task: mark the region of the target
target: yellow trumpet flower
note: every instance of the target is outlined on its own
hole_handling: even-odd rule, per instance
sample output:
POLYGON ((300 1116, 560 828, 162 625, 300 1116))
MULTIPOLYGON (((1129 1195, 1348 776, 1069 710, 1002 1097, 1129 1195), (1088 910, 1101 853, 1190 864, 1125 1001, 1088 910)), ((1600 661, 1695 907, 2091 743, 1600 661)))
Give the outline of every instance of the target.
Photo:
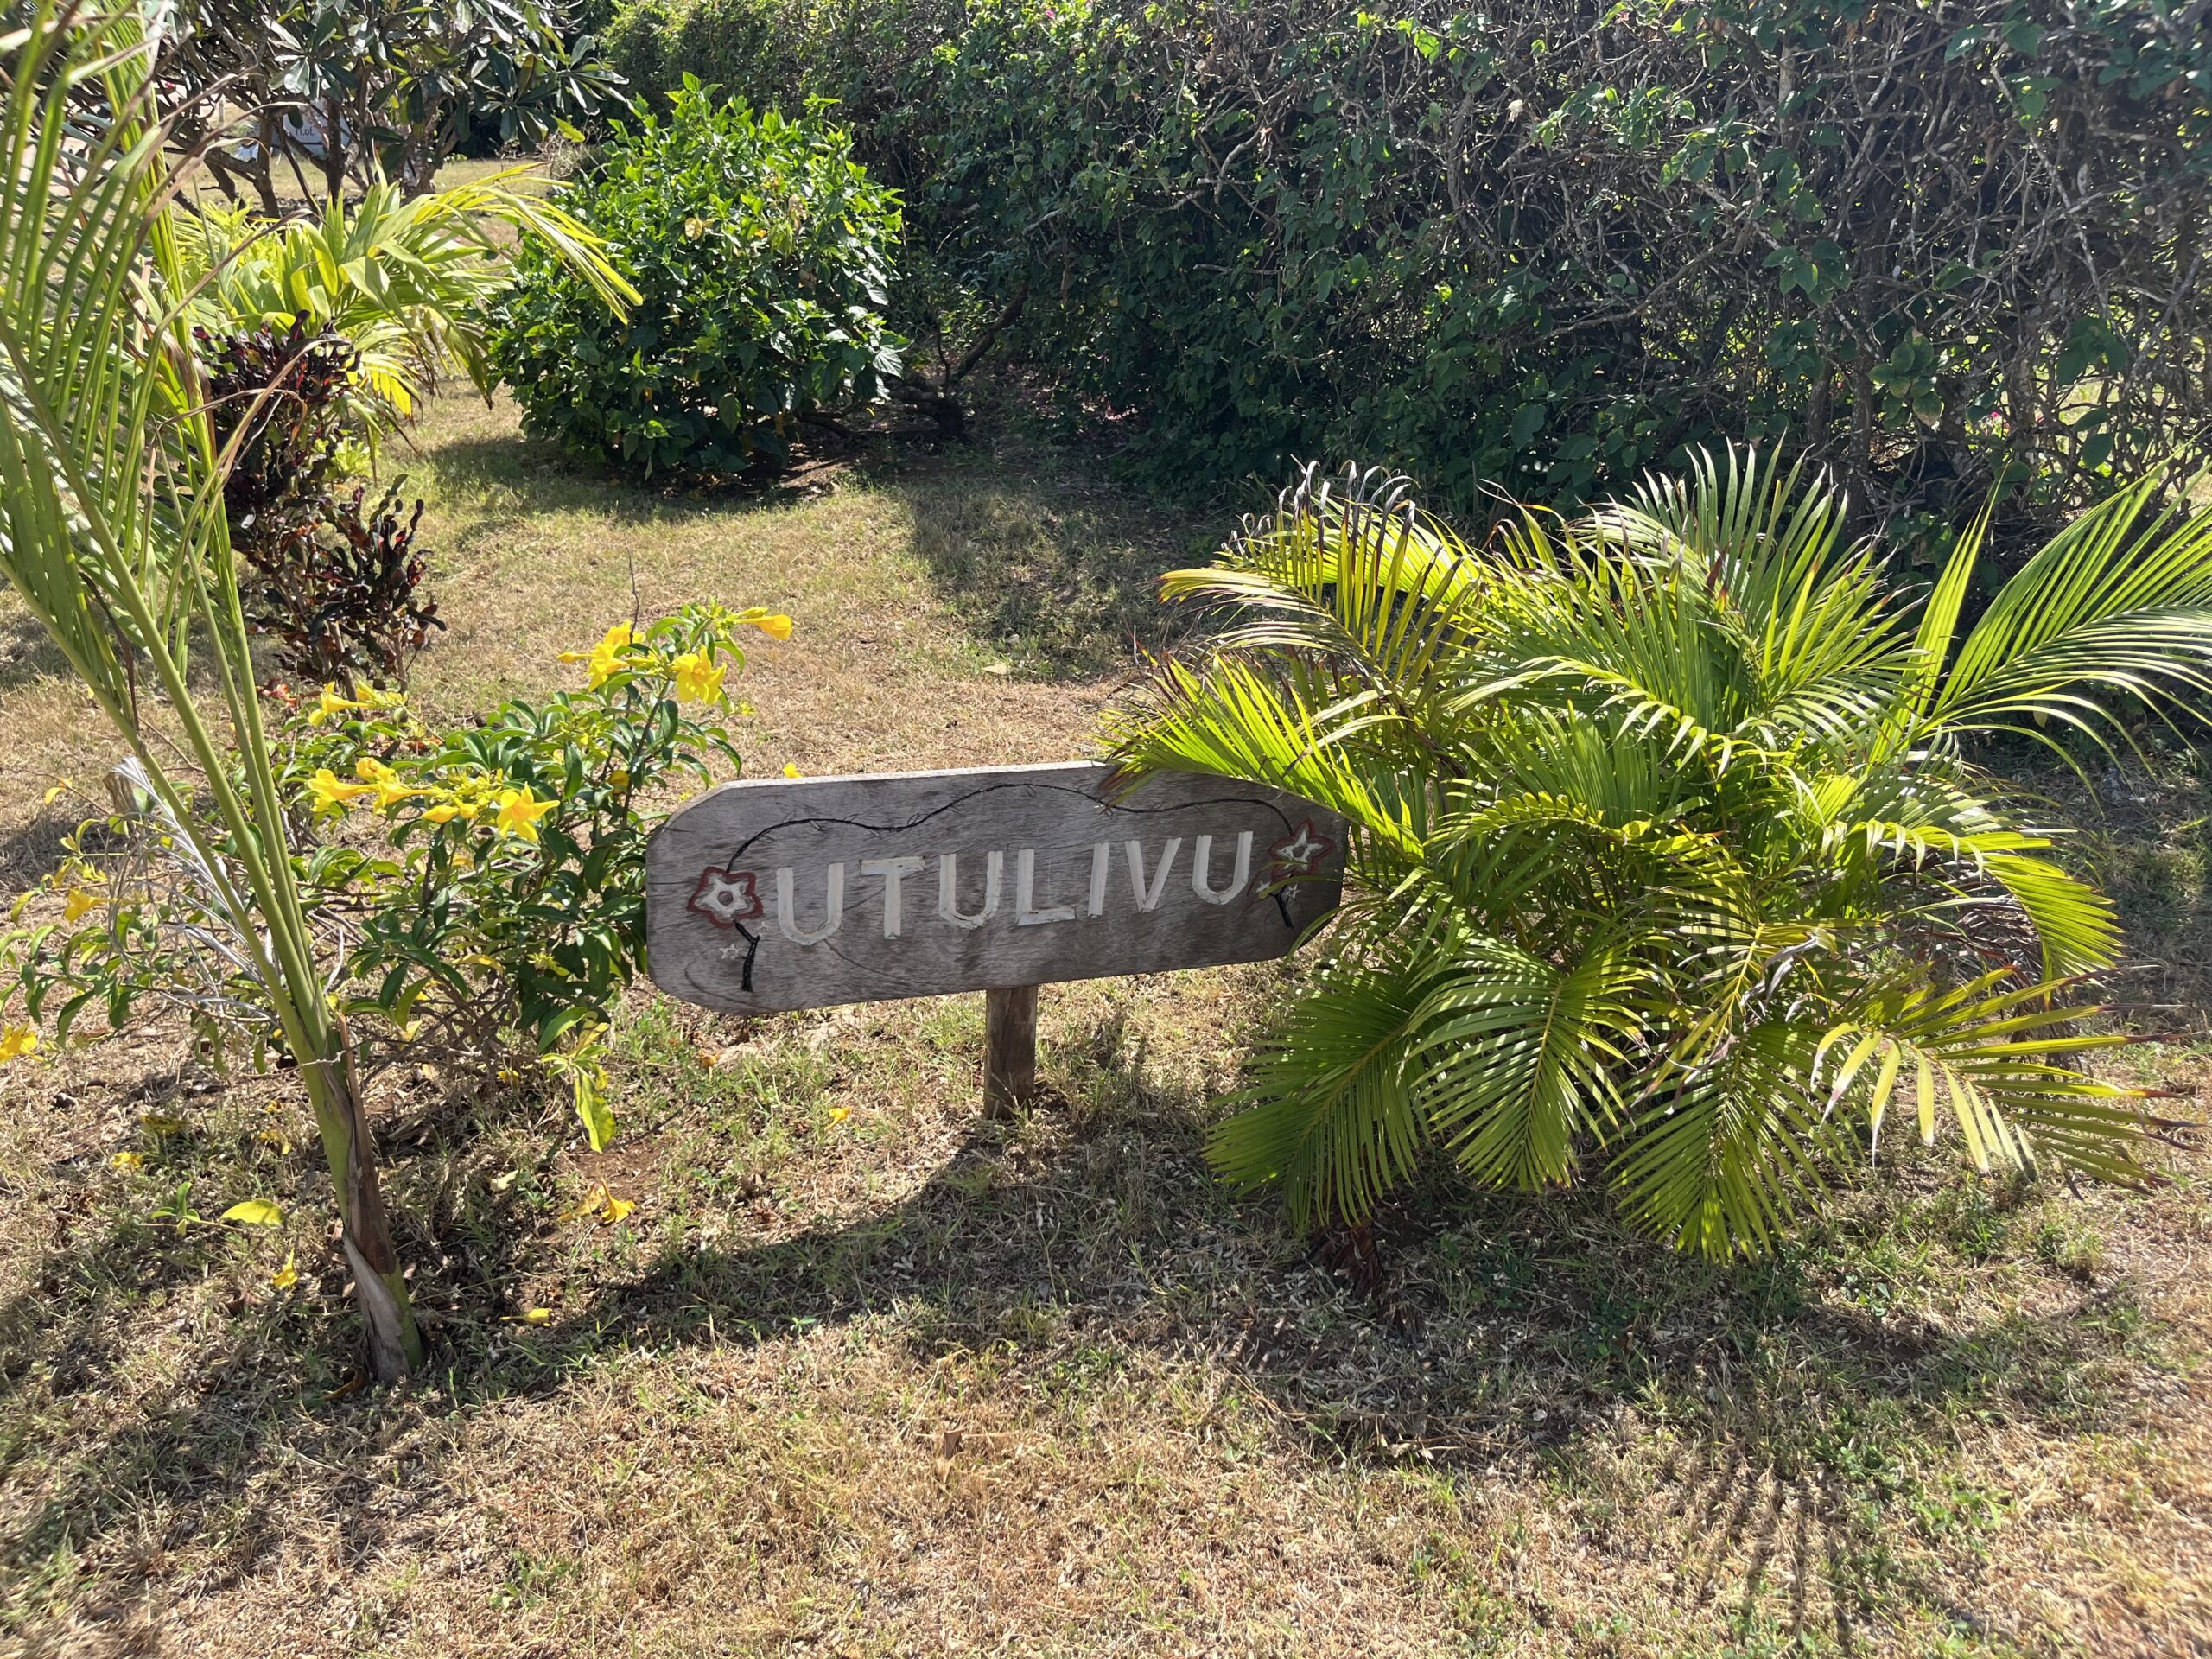
POLYGON ((712 664, 700 653, 686 652, 674 658, 671 664, 678 701, 706 702, 717 701, 722 696, 721 687, 727 671, 726 665, 712 664))
POLYGON ((794 627, 793 620, 787 614, 769 613, 761 607, 753 607, 740 615, 739 621, 755 626, 771 638, 780 641, 791 639, 794 627))
POLYGON ((311 726, 321 727, 329 721, 334 716, 347 711, 357 711, 369 706, 363 702, 340 696, 334 683, 327 683, 322 690, 318 706, 308 713, 307 719, 311 726))
POLYGON ((618 623, 608 629, 599 643, 588 652, 570 651, 560 653, 559 660, 567 663, 583 662, 588 664, 588 687, 595 690, 626 665, 622 652, 635 643, 633 630, 629 623, 618 623))
POLYGON ((319 769, 308 781, 308 786, 315 812, 319 816, 345 812, 355 798, 373 790, 374 785, 340 780, 327 766, 319 769))
POLYGON ((538 801, 529 787, 519 790, 503 790, 499 796, 495 825, 500 835, 514 836, 535 843, 540 837, 537 822, 557 804, 552 800, 538 801))

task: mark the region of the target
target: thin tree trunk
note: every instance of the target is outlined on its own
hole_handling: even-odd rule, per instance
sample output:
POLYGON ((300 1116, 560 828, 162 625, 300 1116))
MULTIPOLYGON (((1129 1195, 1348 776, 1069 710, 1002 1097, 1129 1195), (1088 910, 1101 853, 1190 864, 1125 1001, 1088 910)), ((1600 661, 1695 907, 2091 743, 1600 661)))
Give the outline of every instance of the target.
POLYGON ((341 1218, 341 1244, 354 1280, 372 1373, 379 1382, 398 1381, 421 1367, 423 1348, 382 1197, 371 1132, 347 1038, 341 1025, 338 1029, 340 1057, 315 1067, 322 1082, 315 1105, 328 1168, 339 1196, 341 1218))

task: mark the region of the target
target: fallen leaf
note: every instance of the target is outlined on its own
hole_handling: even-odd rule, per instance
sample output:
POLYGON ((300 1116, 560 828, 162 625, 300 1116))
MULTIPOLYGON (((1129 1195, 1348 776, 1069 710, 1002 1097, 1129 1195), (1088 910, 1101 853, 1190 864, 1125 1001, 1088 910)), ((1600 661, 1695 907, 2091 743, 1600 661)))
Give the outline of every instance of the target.
POLYGON ((113 1154, 109 1161, 111 1167, 120 1170, 137 1170, 143 1168, 144 1160, 143 1154, 136 1151, 123 1151, 113 1154))
POLYGON ((276 1147, 280 1155, 289 1155, 293 1150, 292 1144, 281 1130, 274 1128, 265 1128, 259 1132, 257 1138, 264 1142, 276 1147))
POLYGON ((360 1393, 366 1385, 367 1379, 365 1373, 358 1370, 349 1374, 347 1380, 327 1395, 327 1402, 334 1402, 346 1399, 360 1393))
POLYGON ((556 1221, 563 1224, 576 1221, 597 1214, 608 1201, 610 1196, 603 1185, 594 1185, 580 1200, 557 1213, 556 1221))
POLYGON ((51 805, 72 786, 72 779, 64 776, 45 791, 41 798, 41 805, 51 805))
POLYGON ((541 1306, 529 1309, 512 1321, 534 1325, 544 1325, 550 1324, 552 1318, 552 1311, 549 1308, 541 1306))
POLYGON ((280 1206, 272 1201, 265 1199, 249 1199, 232 1205, 222 1213, 221 1219, 251 1226, 273 1226, 282 1224, 283 1213, 280 1206))
POLYGON ((276 1288, 281 1290, 289 1289, 296 1283, 297 1278, 294 1253, 289 1252, 284 1263, 271 1277, 270 1283, 276 1288))
POLYGON ((518 1174, 518 1170, 507 1170, 488 1179, 487 1185, 493 1192, 504 1192, 512 1185, 518 1174))
POLYGON ((615 1198, 609 1194, 600 1210, 600 1218, 602 1225, 611 1226, 621 1223, 636 1207, 635 1202, 615 1198))

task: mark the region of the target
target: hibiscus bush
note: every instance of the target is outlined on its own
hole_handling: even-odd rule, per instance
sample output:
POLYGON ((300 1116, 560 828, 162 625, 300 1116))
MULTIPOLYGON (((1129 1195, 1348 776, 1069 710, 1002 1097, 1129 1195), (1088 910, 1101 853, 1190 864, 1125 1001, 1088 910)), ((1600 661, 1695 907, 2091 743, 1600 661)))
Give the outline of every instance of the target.
MULTIPOLYGON (((479 722, 441 734, 421 721, 403 694, 365 688, 348 696, 334 683, 307 696, 277 688, 270 738, 283 789, 295 804, 297 878, 312 925, 329 936, 346 969, 330 994, 372 1057, 433 1060, 458 1075, 512 1078, 534 1062, 567 1077, 594 1147, 613 1132, 594 1047, 624 988, 645 963, 645 847, 679 785, 702 784, 741 763, 721 721, 731 705, 725 678, 741 665, 741 627, 788 638, 788 617, 696 605, 640 627, 617 623, 592 648, 563 656, 585 670, 583 689, 505 703, 479 722)), ((73 838, 64 866, 16 905, 17 930, 0 940, 24 1014, 7 1026, 22 1052, 42 1023, 64 1040, 87 1008, 121 1027, 143 1003, 184 1008, 218 1057, 242 1037, 259 1058, 273 1032, 265 999, 209 912, 207 880, 144 791, 124 772, 116 803, 73 838)))

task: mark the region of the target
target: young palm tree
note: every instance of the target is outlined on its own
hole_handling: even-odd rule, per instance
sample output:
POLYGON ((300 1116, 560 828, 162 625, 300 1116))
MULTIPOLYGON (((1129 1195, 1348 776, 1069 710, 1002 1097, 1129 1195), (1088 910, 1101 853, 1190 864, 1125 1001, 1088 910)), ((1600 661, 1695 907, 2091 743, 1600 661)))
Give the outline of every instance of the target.
POLYGON ((1986 520, 1967 533, 1932 591, 1916 600, 1894 584, 1876 545, 1844 538, 1845 505, 1822 480, 1737 453, 1573 523, 1526 510, 1483 548, 1470 547, 1380 476, 1306 477, 1208 568, 1167 576, 1166 594, 1236 613, 1198 664, 1170 660, 1113 732, 1126 773, 1177 768, 1276 784, 1335 810, 1351 823, 1350 882, 1313 987, 1257 1056, 1243 1109, 1216 1128, 1211 1155, 1233 1180, 1281 1183, 1298 1220, 1360 1222, 1434 1143, 1483 1184, 1537 1190, 1599 1171, 1637 1223, 1676 1246, 1720 1257, 1767 1247, 1846 1160, 1873 1152, 1895 1112, 1930 1139, 1948 1116, 1982 1170, 2050 1163, 2121 1179, 2135 1174, 2141 1097, 2075 1070, 2075 1056, 2120 1038, 2082 1033, 2077 985, 2113 962, 2120 936, 2111 904, 2050 856, 2059 833, 1972 758, 1971 738, 1999 731, 2126 742, 2113 714, 2129 704, 2168 707, 2212 688, 2212 518, 2156 512, 2149 480, 2084 516, 2027 564, 1961 640, 1960 613, 1986 520))
POLYGON ((0 136, 0 566, 130 746, 142 779, 230 925, 228 942, 264 988, 308 1094, 339 1198, 344 1238, 377 1375, 395 1377, 420 1362, 421 1344, 388 1226, 344 1027, 327 995, 285 842, 283 810, 268 757, 222 507, 219 463, 200 401, 168 208, 159 117, 148 73, 154 45, 130 11, 91 16, 40 4, 23 30, 0 41, 6 125, 0 136), (205 717, 187 678, 187 646, 196 631, 207 645, 207 681, 228 717, 229 743, 205 717), (165 706, 179 729, 182 767, 153 735, 150 705, 165 706))
POLYGON ((615 311, 639 299, 634 289, 611 268, 590 231, 555 204, 505 188, 524 168, 480 181, 410 196, 395 185, 376 181, 356 200, 332 197, 310 218, 274 225, 246 211, 207 205, 179 219, 176 230, 182 273, 196 295, 192 321, 213 330, 302 325, 308 334, 340 334, 356 352, 365 397, 356 400, 365 433, 373 442, 405 422, 446 369, 456 365, 487 399, 498 382, 487 359, 484 317, 508 277, 506 259, 486 226, 493 219, 549 245, 615 311))
POLYGON ((230 932, 220 947, 259 982, 308 1096, 334 1185, 374 1373, 393 1378, 420 1363, 421 1344, 387 1223, 348 1036, 296 882, 281 801, 263 730, 223 506, 222 479, 232 457, 216 451, 189 330, 194 293, 171 216, 162 121, 150 73, 163 9, 93 10, 40 0, 20 26, 0 35, 0 567, 131 749, 132 774, 230 932), (196 642, 207 658, 188 679, 188 647, 196 642), (219 703, 227 734, 204 710, 219 703))

